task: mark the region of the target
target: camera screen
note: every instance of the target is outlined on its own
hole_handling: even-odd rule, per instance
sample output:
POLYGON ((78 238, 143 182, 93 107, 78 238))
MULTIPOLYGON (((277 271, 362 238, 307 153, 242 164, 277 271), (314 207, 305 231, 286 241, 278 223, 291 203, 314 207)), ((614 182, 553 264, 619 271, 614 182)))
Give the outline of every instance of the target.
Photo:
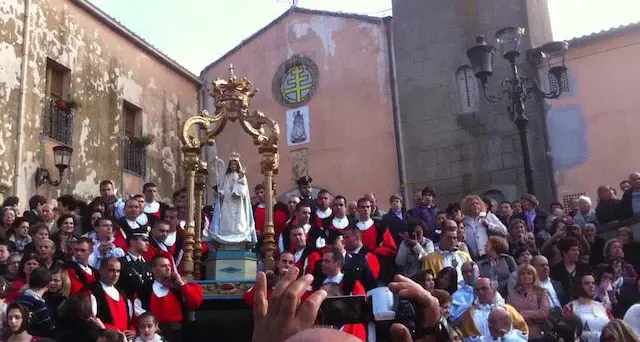
POLYGON ((322 325, 340 325, 358 323, 362 323, 368 321, 371 315, 370 306, 367 304, 365 296, 338 296, 334 297, 327 297, 321 305, 318 316, 319 322, 322 325))

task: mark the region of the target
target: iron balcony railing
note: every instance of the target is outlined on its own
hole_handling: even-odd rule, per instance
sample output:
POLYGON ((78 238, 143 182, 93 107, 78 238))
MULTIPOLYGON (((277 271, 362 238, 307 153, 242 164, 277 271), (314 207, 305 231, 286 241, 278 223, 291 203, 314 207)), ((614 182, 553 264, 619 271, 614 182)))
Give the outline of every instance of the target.
POLYGON ((123 157, 123 166, 126 171, 133 173, 142 178, 145 178, 146 174, 147 145, 139 143, 129 138, 125 137, 122 141, 123 157))
POLYGON ((47 97, 44 102, 43 111, 43 116, 42 133, 47 137, 68 146, 72 146, 73 128, 73 120, 75 112, 75 107, 72 106, 66 101, 52 97, 47 97))

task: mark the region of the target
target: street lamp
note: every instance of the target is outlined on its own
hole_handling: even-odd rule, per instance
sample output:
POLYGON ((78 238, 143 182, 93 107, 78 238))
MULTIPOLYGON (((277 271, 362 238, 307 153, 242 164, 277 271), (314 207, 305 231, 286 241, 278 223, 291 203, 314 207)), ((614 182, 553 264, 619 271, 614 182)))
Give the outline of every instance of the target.
POLYGON ((70 164, 70 160, 73 150, 71 147, 65 146, 56 146, 52 148, 54 155, 54 163, 59 172, 58 180, 54 181, 51 180, 50 173, 47 168, 37 168, 35 175, 35 180, 36 188, 41 186, 46 182, 53 186, 59 186, 61 182, 64 171, 68 168, 70 164))
POLYGON ((470 61, 474 74, 481 82, 486 99, 492 103, 500 102, 505 96, 508 102, 507 112, 511 121, 515 123, 518 129, 521 144, 527 190, 531 194, 535 194, 533 178, 533 171, 527 135, 528 118, 525 113, 524 103, 534 97, 540 98, 557 99, 563 92, 568 90, 568 81, 565 55, 568 49, 568 42, 550 42, 535 50, 541 59, 546 60, 548 64, 549 93, 542 90, 535 78, 520 76, 516 61, 520 54, 519 49, 521 40, 525 33, 524 28, 512 27, 506 27, 497 31, 495 35, 503 57, 510 63, 512 74, 501 82, 501 91, 496 95, 490 94, 487 86, 488 80, 493 74, 493 65, 496 47, 488 44, 484 36, 477 36, 475 45, 467 50, 467 55, 470 61))

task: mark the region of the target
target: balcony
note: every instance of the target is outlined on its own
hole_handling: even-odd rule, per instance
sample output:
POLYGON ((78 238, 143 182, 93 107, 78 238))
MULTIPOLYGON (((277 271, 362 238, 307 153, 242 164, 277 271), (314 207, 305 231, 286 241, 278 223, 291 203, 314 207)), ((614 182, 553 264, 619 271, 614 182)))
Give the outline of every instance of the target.
POLYGON ((47 137, 67 146, 72 146, 73 128, 73 119, 76 109, 76 104, 53 97, 48 97, 44 99, 43 113, 42 134, 47 137))
POLYGON ((146 175, 146 167, 147 149, 147 145, 139 142, 137 140, 126 137, 122 140, 122 144, 123 166, 124 170, 132 173, 144 179, 146 175))

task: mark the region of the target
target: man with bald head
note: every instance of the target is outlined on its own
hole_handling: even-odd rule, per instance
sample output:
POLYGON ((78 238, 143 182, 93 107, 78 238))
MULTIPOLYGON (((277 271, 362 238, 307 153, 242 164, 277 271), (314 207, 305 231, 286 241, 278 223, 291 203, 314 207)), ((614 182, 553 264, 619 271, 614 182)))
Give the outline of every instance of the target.
POLYGON ((512 317, 507 311, 501 308, 495 308, 489 315, 488 320, 490 335, 484 337, 484 341, 488 342, 499 341, 507 341, 512 342, 523 341, 527 341, 528 337, 518 330, 512 328, 512 317))
POLYGON ((501 308, 509 314, 513 323, 514 328, 519 329, 524 335, 528 334, 528 327, 524 319, 515 308, 505 303, 501 297, 496 296, 497 292, 491 285, 490 278, 478 277, 476 287, 476 298, 471 306, 463 313, 459 323, 459 326, 465 338, 486 338, 491 336, 488 320, 491 311, 497 308, 501 308))
POLYGON ((620 211, 620 215, 619 219, 626 219, 631 217, 640 215, 640 172, 635 172, 629 175, 629 183, 631 188, 624 192, 621 200, 620 211))
POLYGON ((562 285, 559 281, 554 280, 549 277, 550 271, 550 267, 547 258, 541 255, 537 255, 532 259, 531 264, 536 269, 541 286, 548 291, 552 309, 557 308, 562 309, 564 305, 568 302, 568 298, 562 285))

